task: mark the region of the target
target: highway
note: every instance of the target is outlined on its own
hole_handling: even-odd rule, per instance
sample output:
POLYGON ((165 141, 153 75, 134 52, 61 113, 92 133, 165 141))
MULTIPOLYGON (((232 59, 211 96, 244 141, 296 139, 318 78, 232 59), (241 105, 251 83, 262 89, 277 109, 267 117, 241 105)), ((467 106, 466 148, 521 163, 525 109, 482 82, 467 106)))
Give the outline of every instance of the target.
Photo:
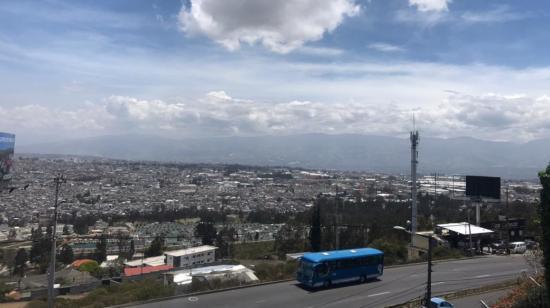
MULTIPOLYGON (((239 289, 188 297, 184 297, 134 306, 141 308, 211 307, 275 307, 279 308, 306 307, 383 307, 393 304, 401 303, 424 294, 426 285, 426 263, 400 267, 386 268, 382 277, 378 280, 362 284, 356 283, 339 286, 314 291, 301 288, 294 282, 287 282, 239 289)), ((437 263, 433 266, 432 283, 433 294, 460 290, 508 280, 520 276, 522 271, 531 271, 521 254, 511 256, 491 256, 480 258, 441 262, 437 263)))

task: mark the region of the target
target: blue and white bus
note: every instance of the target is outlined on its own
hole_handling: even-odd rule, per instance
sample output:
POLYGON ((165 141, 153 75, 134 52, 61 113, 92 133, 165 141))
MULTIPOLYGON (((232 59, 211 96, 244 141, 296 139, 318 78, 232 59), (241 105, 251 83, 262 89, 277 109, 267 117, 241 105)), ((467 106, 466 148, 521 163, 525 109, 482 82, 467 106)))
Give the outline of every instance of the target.
POLYGON ((297 280, 306 287, 328 287, 334 284, 346 282, 357 281, 364 282, 368 279, 376 278, 383 274, 383 265, 384 255, 382 251, 371 248, 357 248, 359 249, 338 250, 313 253, 306 253, 301 257, 297 273, 297 280))

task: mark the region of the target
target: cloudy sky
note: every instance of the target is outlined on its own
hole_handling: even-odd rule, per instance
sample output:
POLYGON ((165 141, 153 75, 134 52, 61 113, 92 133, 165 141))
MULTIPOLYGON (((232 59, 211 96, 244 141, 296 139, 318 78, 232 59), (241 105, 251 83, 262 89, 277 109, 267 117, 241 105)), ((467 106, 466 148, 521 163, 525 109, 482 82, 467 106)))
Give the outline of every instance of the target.
POLYGON ((351 133, 404 136, 410 128, 413 112, 423 135, 442 137, 468 136, 491 140, 525 141, 550 137, 550 6, 546 0, 517 1, 491 0, 204 0, 31 1, 0 1, 0 131, 16 132, 20 144, 112 134, 157 134, 176 138, 214 136, 319 133, 351 133))

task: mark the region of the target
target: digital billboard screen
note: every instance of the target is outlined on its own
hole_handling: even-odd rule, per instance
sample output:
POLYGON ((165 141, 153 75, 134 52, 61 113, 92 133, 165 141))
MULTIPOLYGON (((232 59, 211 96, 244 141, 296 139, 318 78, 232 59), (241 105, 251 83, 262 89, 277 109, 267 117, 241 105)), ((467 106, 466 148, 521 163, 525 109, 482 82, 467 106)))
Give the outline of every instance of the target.
POLYGON ((15 135, 13 134, 0 132, 0 181, 5 181, 11 179, 11 169, 13 165, 13 159, 15 143, 15 135))
POLYGON ((500 199, 501 189, 501 181, 500 177, 474 176, 466 176, 466 195, 470 197, 474 197, 500 199))

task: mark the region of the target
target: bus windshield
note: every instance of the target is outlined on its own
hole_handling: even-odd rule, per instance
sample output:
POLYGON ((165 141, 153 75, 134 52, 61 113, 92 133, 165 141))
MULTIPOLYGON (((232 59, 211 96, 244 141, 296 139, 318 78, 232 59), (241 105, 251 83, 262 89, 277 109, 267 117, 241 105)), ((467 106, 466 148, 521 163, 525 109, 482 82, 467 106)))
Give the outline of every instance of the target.
POLYGON ((302 259, 301 266, 301 271, 303 276, 306 277, 312 277, 313 275, 313 266, 315 265, 310 262, 303 260, 302 259))

